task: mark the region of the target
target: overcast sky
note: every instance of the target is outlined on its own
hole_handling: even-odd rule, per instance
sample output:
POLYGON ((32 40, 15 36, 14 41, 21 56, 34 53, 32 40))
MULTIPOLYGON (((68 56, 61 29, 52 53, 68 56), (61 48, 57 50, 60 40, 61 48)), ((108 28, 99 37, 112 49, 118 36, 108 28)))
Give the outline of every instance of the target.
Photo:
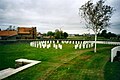
MULTIPOLYGON (((55 29, 60 29, 60 28, 64 31, 68 32, 70 34, 77 34, 90 33, 88 32, 92 33, 94 32, 87 30, 89 29, 85 29, 83 23, 82 24, 79 15, 78 16, 79 9, 81 6, 82 5, 89 0, 0 0, 0 28, 2 29, 6 29, 9 25, 13 25, 17 27, 37 27, 37 31, 43 33, 49 31, 55 31, 55 29)), ((107 30, 115 33, 120 34, 120 0, 107 0, 106 3, 107 4, 115 8, 116 10, 111 19, 111 24, 112 22, 111 28, 108 28, 107 30)), ((93 0, 95 2, 99 0, 93 0)))

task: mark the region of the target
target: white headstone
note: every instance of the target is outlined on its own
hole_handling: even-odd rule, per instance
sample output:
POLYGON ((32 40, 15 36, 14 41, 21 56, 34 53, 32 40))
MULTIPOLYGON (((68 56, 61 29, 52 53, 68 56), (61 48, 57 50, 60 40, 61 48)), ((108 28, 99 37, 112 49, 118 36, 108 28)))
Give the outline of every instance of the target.
POLYGON ((91 44, 89 42, 88 47, 91 48, 91 44))
POLYGON ((83 44, 83 50, 85 48, 85 44, 83 44))
POLYGON ((80 43, 79 48, 80 50, 82 47, 80 43))
POLYGON ((60 44, 57 46, 61 49, 62 49, 62 45, 60 44))
POLYGON ((55 49, 58 49, 58 47, 59 46, 55 45, 55 49))
POLYGON ((59 43, 58 39, 57 42, 58 43, 59 43))
POLYGON ((41 44, 39 44, 39 48, 41 48, 41 44))
POLYGON ((43 44, 42 47, 45 48, 46 46, 47 45, 43 44))
POLYGON ((75 41, 75 44, 77 44, 77 41, 75 41))
POLYGON ((50 44, 48 44, 47 47, 48 50, 50 48, 50 44))
POLYGON ((70 43, 68 42, 70 41, 66 41, 66 44, 70 43))
POLYGON ((76 44, 75 47, 76 50, 78 48, 78 44, 76 44))
POLYGON ((37 42, 37 47, 38 49, 39 45, 37 42))
POLYGON ((91 47, 95 46, 94 45, 94 43, 91 43, 91 47))
POLYGON ((56 46, 54 43, 53 45, 54 49, 56 46))
POLYGON ((86 43, 86 48, 88 48, 88 43, 86 43))
POLYGON ((72 43, 74 44, 74 40, 72 43))

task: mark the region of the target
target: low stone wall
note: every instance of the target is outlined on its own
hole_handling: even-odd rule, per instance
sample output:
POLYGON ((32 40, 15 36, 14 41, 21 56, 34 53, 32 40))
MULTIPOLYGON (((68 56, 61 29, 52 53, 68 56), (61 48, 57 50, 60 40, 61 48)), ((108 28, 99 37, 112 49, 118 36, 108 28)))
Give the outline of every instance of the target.
POLYGON ((17 63, 22 63, 20 64, 25 63, 29 63, 27 64, 22 66, 15 69, 13 68, 8 68, 0 71, 0 80, 10 76, 19 72, 32 66, 37 64, 41 62, 41 61, 32 60, 24 59, 18 59, 14 61, 17 63))
POLYGON ((117 51, 120 51, 120 46, 116 46, 118 47, 113 47, 115 48, 111 49, 111 62, 113 62, 115 56, 117 56, 117 51))

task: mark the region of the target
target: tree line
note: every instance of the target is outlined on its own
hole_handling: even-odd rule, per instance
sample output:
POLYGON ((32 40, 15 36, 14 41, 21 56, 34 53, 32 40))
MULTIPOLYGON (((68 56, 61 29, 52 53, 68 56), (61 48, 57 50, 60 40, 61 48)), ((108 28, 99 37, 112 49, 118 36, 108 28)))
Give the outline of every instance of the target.
POLYGON ((68 33, 66 32, 61 31, 63 30, 56 29, 55 32, 49 31, 48 32, 43 34, 43 36, 49 36, 50 38, 61 39, 66 39, 68 37, 68 33))
POLYGON ((120 36, 116 34, 111 32, 107 32, 107 30, 103 30, 102 32, 98 34, 98 36, 103 37, 109 39, 112 37, 118 37, 120 36))

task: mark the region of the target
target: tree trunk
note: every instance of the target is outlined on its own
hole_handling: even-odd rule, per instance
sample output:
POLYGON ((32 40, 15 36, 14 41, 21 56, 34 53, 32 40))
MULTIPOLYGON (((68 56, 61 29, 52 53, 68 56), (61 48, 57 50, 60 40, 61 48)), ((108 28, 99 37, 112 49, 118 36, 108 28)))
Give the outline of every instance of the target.
POLYGON ((96 54, 96 45, 97 37, 97 33, 95 31, 95 44, 94 51, 96 54))

